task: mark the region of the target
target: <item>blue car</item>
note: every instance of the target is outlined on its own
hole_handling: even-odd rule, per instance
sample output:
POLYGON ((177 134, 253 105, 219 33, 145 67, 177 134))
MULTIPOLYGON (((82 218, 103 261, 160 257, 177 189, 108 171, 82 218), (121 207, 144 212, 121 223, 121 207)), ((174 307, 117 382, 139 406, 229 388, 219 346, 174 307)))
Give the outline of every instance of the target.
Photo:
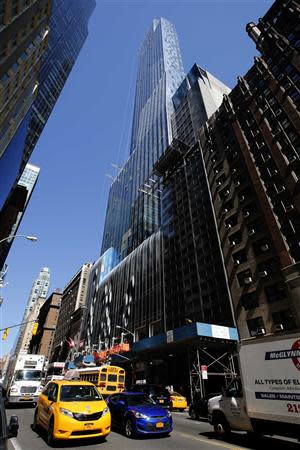
POLYGON ((167 435, 173 430, 173 423, 172 416, 169 410, 163 408, 155 404, 153 400, 143 393, 133 392, 125 392, 117 394, 111 395, 107 400, 108 405, 111 413, 112 425, 122 430, 127 437, 133 437, 139 435, 167 435))

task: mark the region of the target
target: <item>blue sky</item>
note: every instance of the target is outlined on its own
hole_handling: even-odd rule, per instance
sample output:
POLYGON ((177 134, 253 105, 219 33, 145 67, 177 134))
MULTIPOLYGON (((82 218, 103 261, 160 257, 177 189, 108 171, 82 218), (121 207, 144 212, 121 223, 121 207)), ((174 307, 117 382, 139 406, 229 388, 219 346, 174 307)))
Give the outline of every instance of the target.
MULTIPOLYGON (((4 302, 0 310, 1 328, 20 321, 33 282, 42 266, 48 266, 51 271, 51 291, 58 287, 63 289, 65 285, 83 263, 96 260, 99 256, 110 180, 105 174, 116 174, 110 163, 122 164, 127 158, 131 123, 138 48, 153 18, 164 17, 174 23, 178 33, 185 71, 189 70, 195 62, 210 72, 230 87, 234 87, 237 75, 243 75, 251 65, 256 51, 254 44, 244 31, 248 21, 255 21, 265 13, 272 3, 268 0, 166 1, 99 1, 90 22, 90 34, 33 154, 30 162, 41 167, 40 177, 18 232, 38 236, 38 243, 32 243, 19 238, 15 240, 8 258, 9 268, 6 281, 10 284, 3 288, 4 302)), ((0 350, 2 355, 12 347, 16 331, 11 330, 8 340, 1 343, 0 350)))

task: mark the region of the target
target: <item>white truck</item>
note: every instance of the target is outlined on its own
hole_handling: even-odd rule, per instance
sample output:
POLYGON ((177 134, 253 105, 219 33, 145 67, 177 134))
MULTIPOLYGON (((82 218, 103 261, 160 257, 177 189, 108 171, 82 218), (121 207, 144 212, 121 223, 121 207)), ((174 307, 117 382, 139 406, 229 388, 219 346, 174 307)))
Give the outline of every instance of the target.
POLYGON ((12 357, 9 363, 3 383, 3 393, 6 398, 6 404, 19 403, 36 403, 43 388, 42 382, 45 359, 44 355, 39 355, 23 354, 21 353, 12 357))
POLYGON ((218 436, 224 436, 234 430, 246 431, 252 433, 287 436, 300 439, 300 333, 277 336, 265 336, 261 338, 253 338, 240 342, 239 357, 241 377, 233 380, 220 396, 213 397, 208 403, 208 418, 218 436))

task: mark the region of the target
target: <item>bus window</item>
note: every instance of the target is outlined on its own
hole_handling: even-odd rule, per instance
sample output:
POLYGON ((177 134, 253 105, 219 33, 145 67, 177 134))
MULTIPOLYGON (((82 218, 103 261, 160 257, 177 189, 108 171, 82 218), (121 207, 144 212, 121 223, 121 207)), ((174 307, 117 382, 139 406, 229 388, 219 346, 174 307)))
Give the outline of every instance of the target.
POLYGON ((100 381, 106 381, 106 374, 102 373, 100 375, 100 381))
POLYGON ((125 379, 124 375, 119 375, 119 382, 120 382, 124 383, 125 379))
POLYGON ((112 374, 108 374, 108 381, 111 382, 116 382, 117 380, 117 375, 112 374))

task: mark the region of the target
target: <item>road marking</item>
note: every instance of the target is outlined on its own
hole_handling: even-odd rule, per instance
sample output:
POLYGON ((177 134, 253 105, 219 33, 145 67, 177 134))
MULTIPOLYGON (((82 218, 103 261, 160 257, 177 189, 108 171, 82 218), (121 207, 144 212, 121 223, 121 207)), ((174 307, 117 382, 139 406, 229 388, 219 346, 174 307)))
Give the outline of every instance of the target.
POLYGON ((10 443, 11 443, 15 450, 22 450, 22 448, 18 442, 16 438, 12 438, 11 440, 10 438, 10 443))
POLYGON ((190 434, 179 432, 181 435, 187 438, 199 441, 204 442, 207 444, 210 443, 213 445, 224 448, 230 450, 245 450, 245 447, 235 446, 228 444, 217 442, 215 440, 211 439, 203 439, 198 437, 192 436, 190 434))

